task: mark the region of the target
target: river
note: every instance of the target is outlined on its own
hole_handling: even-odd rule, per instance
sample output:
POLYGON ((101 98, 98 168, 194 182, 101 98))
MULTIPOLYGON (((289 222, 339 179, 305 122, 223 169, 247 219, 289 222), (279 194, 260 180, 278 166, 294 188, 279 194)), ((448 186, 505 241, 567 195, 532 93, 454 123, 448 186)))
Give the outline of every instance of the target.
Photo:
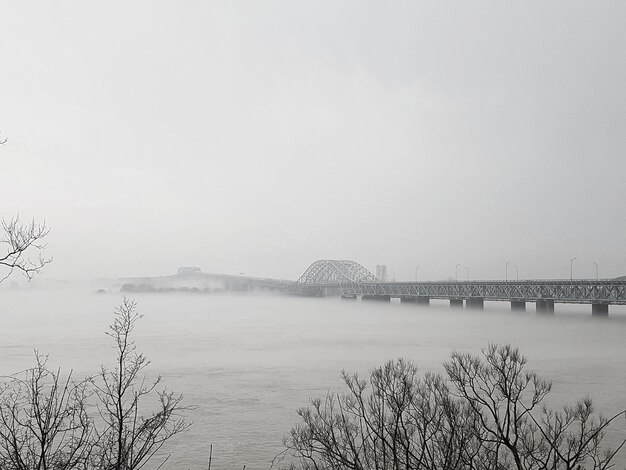
MULTIPOLYGON (((531 303, 527 312, 511 312, 508 304, 486 303, 484 311, 451 309, 445 302, 432 302, 430 307, 393 303, 342 301, 338 298, 312 299, 259 295, 145 294, 132 296, 143 316, 136 329, 137 348, 151 360, 150 372, 161 374, 167 387, 185 395, 185 403, 198 406, 191 414, 192 427, 163 450, 173 454, 163 468, 206 469, 210 447, 213 443, 212 469, 267 469, 269 460, 282 449, 281 439, 297 421, 296 408, 307 404, 310 397, 322 396, 329 390, 341 390, 340 370, 364 373, 390 359, 404 356, 414 361, 421 370, 439 370, 453 349, 478 353, 490 342, 516 344, 529 359, 529 366, 555 382, 551 399, 556 404, 589 394, 606 415, 626 408, 626 308, 612 306, 609 319, 592 318, 589 306, 569 306, 557 304, 555 316, 537 316, 531 303)), ((2 364, 0 374, 8 374, 32 365, 34 348, 49 355, 50 365, 74 370, 76 375, 95 374, 100 364, 112 364, 114 352, 105 331, 121 298, 120 294, 95 294, 82 290, 0 290, 2 364)), ((621 419, 614 437, 626 436, 626 426, 621 419)))

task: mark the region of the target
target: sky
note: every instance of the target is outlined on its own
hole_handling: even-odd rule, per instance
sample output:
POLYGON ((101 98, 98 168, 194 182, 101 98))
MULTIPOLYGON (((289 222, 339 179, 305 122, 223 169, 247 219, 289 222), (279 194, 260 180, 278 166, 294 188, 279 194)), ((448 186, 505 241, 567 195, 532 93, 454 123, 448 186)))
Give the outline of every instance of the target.
POLYGON ((199 266, 204 271, 295 279, 316 259, 352 259, 372 270, 384 263, 396 280, 415 279, 432 280, 451 278, 502 279, 518 265, 520 278, 569 278, 571 257, 574 277, 595 277, 595 261, 603 278, 626 275, 626 1, 494 1, 247 1, 20 2, 0 0, 0 133, 9 140, 0 149, 0 216, 44 219, 51 228, 47 252, 55 257, 41 277, 64 280, 173 274, 179 266, 199 266))

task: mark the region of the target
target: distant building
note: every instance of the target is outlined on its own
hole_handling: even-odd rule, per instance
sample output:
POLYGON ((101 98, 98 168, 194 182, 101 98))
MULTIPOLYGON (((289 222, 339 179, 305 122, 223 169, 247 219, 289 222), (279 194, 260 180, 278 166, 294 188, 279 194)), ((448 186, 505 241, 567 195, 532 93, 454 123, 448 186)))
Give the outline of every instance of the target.
POLYGON ((201 269, 198 267, 179 267, 177 273, 178 276, 188 276, 192 275, 199 274, 201 273, 201 269))
POLYGON ((381 281, 386 281, 387 279, 387 266, 383 264, 379 265, 376 265, 376 277, 381 281))

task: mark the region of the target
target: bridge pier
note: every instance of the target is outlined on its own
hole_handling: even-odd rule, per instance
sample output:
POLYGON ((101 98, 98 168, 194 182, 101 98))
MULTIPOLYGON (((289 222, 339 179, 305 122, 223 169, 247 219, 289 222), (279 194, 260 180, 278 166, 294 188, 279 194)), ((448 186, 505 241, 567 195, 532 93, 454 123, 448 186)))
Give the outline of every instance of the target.
POLYGON ((417 298, 415 297, 401 297, 400 300, 401 303, 415 303, 417 302, 417 298))
POLYGON ((525 311, 526 309, 526 302, 524 301, 511 301, 511 310, 514 311, 525 311))
POLYGON ((470 309, 483 310, 484 308, 484 299, 480 297, 468 297, 466 301, 466 308, 470 309))
POLYGON ((554 300, 548 299, 538 299, 536 302, 536 309, 537 313, 548 314, 554 314, 554 300))
POLYGON ((609 305, 604 303, 600 304, 592 304, 592 316, 605 317, 607 317, 609 313, 609 305))
POLYGON ((417 304, 424 305, 429 305, 430 301, 430 298, 426 296, 419 296, 415 298, 417 304))
POLYGON ((362 298, 363 301, 373 301, 390 302, 392 298, 388 295, 363 295, 362 298))
POLYGON ((455 298, 451 298, 450 301, 450 307, 453 308, 462 308, 463 306, 463 299, 455 298))

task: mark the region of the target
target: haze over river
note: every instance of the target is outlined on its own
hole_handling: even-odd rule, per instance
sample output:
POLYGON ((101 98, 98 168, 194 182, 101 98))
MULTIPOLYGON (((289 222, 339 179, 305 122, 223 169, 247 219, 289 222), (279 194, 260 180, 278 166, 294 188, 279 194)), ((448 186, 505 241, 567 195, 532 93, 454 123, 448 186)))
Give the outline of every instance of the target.
MULTIPOLYGON (((281 439, 297 421, 296 408, 307 404, 310 397, 322 396, 329 390, 341 390, 340 370, 364 373, 388 360, 401 356, 413 360, 421 370, 439 369, 453 349, 478 353, 490 342, 517 344, 530 361, 528 366, 555 383, 549 400, 559 404, 589 394, 604 414, 613 414, 626 407, 626 308, 611 307, 609 319, 591 318, 591 307, 557 304, 555 317, 537 316, 531 303, 526 312, 511 312, 508 304, 485 303, 485 311, 450 309, 446 302, 432 302, 430 307, 393 303, 342 301, 338 298, 312 299, 256 295, 224 295, 146 294, 132 296, 143 316, 136 329, 136 346, 152 361, 149 371, 161 374, 167 387, 185 395, 185 403, 199 406, 192 414, 193 427, 165 449, 173 454, 164 468, 206 469, 210 443, 214 445, 212 469, 269 468, 269 460, 282 450, 281 439)), ((49 365, 74 370, 77 377, 96 372, 100 364, 112 364, 115 355, 105 331, 122 296, 118 294, 97 295, 84 291, 24 290, 0 292, 2 376, 32 366, 34 348, 50 356, 49 365)), ((618 420, 616 435, 626 435, 626 420, 618 420)), ((622 455, 619 467, 626 461, 622 455)))

